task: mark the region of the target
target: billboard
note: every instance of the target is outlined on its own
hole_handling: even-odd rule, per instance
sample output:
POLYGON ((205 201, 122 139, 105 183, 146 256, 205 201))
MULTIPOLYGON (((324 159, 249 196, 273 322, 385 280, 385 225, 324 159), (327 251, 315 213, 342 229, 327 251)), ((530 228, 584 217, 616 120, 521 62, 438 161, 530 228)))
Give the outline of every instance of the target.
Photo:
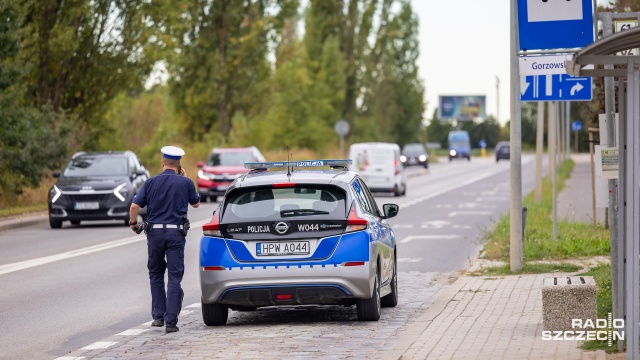
POLYGON ((486 96, 482 95, 476 96, 439 96, 438 117, 443 120, 449 120, 468 121, 480 118, 482 119, 486 118, 486 96))

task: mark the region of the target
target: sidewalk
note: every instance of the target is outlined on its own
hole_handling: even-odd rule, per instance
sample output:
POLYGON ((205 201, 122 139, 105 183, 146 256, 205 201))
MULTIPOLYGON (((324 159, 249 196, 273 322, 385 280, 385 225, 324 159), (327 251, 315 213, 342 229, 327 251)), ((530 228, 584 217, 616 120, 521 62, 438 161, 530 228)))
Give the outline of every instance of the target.
MULTIPOLYGON (((571 159, 574 161, 575 165, 570 178, 566 180, 564 190, 558 193, 558 219, 563 219, 588 223, 593 223, 594 214, 593 213, 593 202, 590 154, 587 153, 571 154, 571 159)), ((596 208, 596 221, 601 224, 605 223, 605 208, 596 208)))
MULTIPOLYGON (((432 306, 411 325, 406 333, 390 349, 383 358, 392 360, 443 359, 550 359, 583 360, 626 359, 626 353, 607 354, 603 351, 583 351, 578 346, 578 341, 544 341, 541 336, 543 328, 542 301, 542 286, 545 277, 571 275, 554 273, 504 276, 461 276, 452 285, 441 292, 432 306)), ((572 221, 593 222, 593 213, 591 199, 591 174, 589 154, 572 155, 575 165, 570 179, 566 181, 564 190, 558 196, 559 217, 572 221)), ((608 262, 607 256, 596 259, 582 260, 579 264, 586 269, 595 266, 599 262, 608 262)), ((496 262, 479 259, 469 268, 470 273, 484 266, 495 266, 496 262)), ((604 222, 604 209, 598 209, 597 222, 604 222)))
MULTIPOLYGON (((542 315, 542 286, 544 277, 570 275, 556 273, 550 274, 515 275, 511 276, 463 276, 440 294, 432 306, 412 324, 400 340, 395 343, 382 359, 416 360, 421 359, 543 359, 584 360, 625 359, 625 354, 606 354, 603 350, 587 352, 578 348, 578 341, 544 341, 541 336, 543 328, 542 315)), ((470 271, 479 266, 477 261, 470 271)), ((595 266, 595 262, 585 265, 595 266)))

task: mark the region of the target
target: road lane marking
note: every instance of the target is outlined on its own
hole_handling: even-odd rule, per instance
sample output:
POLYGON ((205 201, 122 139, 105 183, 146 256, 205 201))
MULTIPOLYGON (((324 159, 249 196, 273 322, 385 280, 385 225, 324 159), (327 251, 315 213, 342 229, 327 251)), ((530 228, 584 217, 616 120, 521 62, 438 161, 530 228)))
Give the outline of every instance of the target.
POLYGON ((422 258, 400 258, 399 257, 398 262, 403 263, 414 263, 421 262, 422 260, 422 258))
MULTIPOLYGON (((146 236, 140 235, 125 238, 87 247, 66 252, 42 257, 18 262, 2 265, 0 265, 0 275, 2 275, 38 266, 89 254, 114 248, 142 241, 146 241, 146 236)), ((209 222, 211 220, 206 219, 191 224, 191 227, 195 229, 209 222)))
POLYGON ((115 335, 126 336, 136 336, 141 334, 149 330, 150 329, 129 329, 115 335))
POLYGON ((479 197, 475 200, 478 202, 489 201, 503 201, 508 199, 508 197, 506 196, 494 196, 492 197, 479 197))
POLYGON ((82 348, 83 350, 87 350, 104 349, 108 348, 118 343, 119 342, 96 342, 94 343, 82 348))
POLYGON ((458 235, 413 235, 411 236, 405 237, 405 238, 399 241, 399 243, 407 243, 414 240, 430 240, 449 239, 453 239, 460 238, 460 236, 458 235))
POLYGON ((490 211, 455 211, 448 214, 449 217, 453 217, 461 215, 489 215, 493 213, 490 211))

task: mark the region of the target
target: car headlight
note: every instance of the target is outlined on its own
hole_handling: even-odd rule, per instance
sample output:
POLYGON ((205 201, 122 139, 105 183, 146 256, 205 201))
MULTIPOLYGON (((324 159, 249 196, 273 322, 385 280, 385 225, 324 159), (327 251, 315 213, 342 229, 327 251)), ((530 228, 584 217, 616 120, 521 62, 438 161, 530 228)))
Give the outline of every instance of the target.
POLYGON ((114 192, 114 194, 119 200, 123 202, 125 201, 125 197, 123 195, 127 193, 127 191, 125 188, 123 191, 123 189, 126 185, 126 183, 123 183, 115 188, 113 192, 114 192))
POLYGON ((457 153, 456 150, 450 150, 449 153, 450 156, 456 156, 457 153))
POLYGON ((426 154, 425 156, 424 154, 419 156, 419 161, 423 162, 427 160, 426 154))
POLYGON ((51 203, 55 203, 56 200, 61 196, 61 192, 57 187, 55 184, 52 189, 50 191, 52 198, 51 203))
POLYGON ((401 162, 403 162, 403 163, 407 161, 407 160, 406 156, 402 155, 400 157, 401 162))
POLYGON ((210 180, 210 178, 204 174, 205 173, 201 170, 199 171, 198 172, 198 177, 203 180, 210 180))

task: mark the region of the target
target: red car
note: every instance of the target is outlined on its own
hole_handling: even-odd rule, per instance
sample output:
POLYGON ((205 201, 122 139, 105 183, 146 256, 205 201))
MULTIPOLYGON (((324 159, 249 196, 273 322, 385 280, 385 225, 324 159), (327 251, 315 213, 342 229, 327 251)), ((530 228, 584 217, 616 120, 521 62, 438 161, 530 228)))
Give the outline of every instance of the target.
POLYGON ((198 167, 202 169, 198 173, 198 190, 200 194, 202 202, 207 202, 207 200, 216 201, 218 196, 223 196, 230 185, 237 177, 250 171, 243 166, 247 162, 266 162, 265 158, 257 148, 253 146, 252 147, 234 148, 214 148, 211 153, 206 163, 198 162, 198 167))

